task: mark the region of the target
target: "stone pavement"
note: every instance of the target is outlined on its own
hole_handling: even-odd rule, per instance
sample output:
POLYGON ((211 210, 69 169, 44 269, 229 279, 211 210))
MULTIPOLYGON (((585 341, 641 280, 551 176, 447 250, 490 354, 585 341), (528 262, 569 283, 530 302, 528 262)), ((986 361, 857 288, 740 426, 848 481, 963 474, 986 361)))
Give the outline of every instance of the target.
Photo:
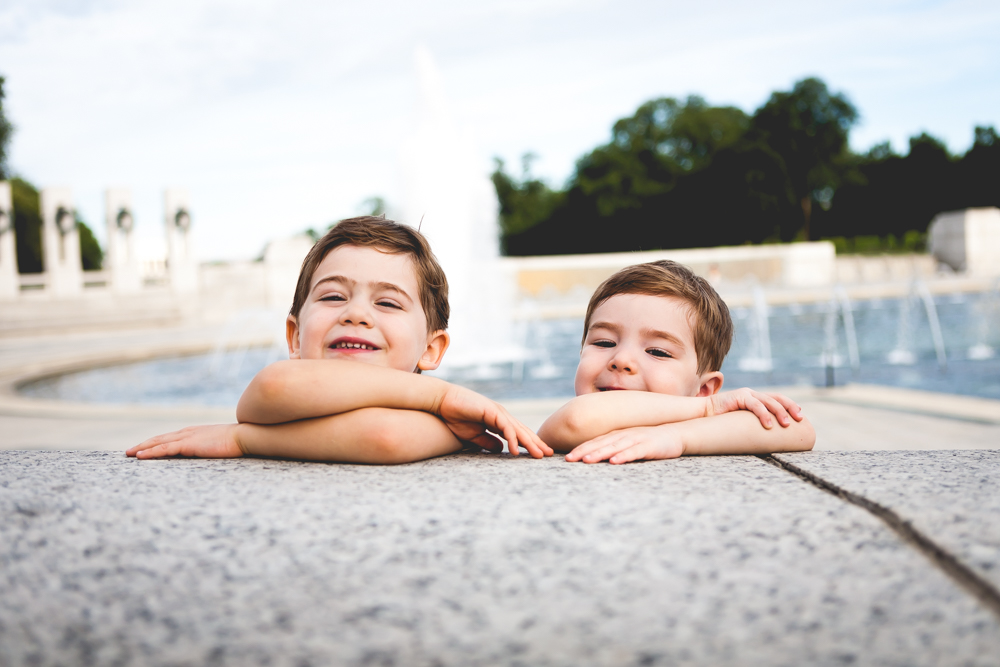
POLYGON ((137 461, 111 452, 0 452, 0 665, 54 664, 391 665, 843 665, 1000 665, 1000 597, 997 483, 1000 479, 1000 451, 812 453, 777 457, 697 457, 616 467, 466 453, 394 468, 250 459, 137 461))

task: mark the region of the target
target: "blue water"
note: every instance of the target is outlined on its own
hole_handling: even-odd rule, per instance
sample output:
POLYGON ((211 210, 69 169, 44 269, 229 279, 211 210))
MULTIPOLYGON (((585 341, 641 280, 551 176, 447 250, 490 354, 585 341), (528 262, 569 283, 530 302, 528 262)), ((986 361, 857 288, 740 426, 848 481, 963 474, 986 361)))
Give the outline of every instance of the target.
MULTIPOLYGON (((995 295, 954 295, 934 298, 947 356, 947 368, 940 368, 923 304, 913 299, 905 309, 902 299, 853 303, 860 361, 858 371, 848 364, 847 338, 840 315, 835 322, 833 379, 836 384, 869 383, 1000 399, 1000 298, 995 295), (902 340, 914 357, 913 365, 891 365, 886 359, 902 340), (969 359, 969 349, 978 344, 992 348, 997 353, 989 359, 969 359), (902 332, 900 322, 908 322, 902 332)), ((106 403, 232 406, 257 371, 280 356, 274 349, 252 349, 244 353, 231 353, 214 360, 211 355, 174 357, 80 372, 34 382, 20 389, 25 396, 106 403)), ((789 385, 824 385, 828 379, 823 357, 830 303, 770 308, 769 324, 773 366, 769 373, 740 370, 739 361, 753 349, 754 315, 750 309, 733 309, 737 337, 723 367, 726 388, 789 385)), ((523 345, 535 356, 522 364, 509 364, 452 374, 447 378, 497 399, 568 397, 573 395, 573 377, 579 353, 582 318, 539 321, 527 327, 523 345)))

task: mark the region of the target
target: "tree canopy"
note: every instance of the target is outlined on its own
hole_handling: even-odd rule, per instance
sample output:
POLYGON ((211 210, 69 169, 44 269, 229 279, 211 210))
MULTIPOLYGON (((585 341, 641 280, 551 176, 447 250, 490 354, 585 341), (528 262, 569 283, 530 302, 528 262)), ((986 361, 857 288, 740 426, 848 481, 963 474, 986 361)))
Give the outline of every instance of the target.
POLYGON ((0 75, 0 180, 6 180, 9 176, 7 165, 7 148, 14 128, 6 117, 4 106, 5 91, 4 90, 5 78, 0 75))
POLYGON ((941 142, 926 133, 912 138, 907 156, 895 155, 888 143, 875 146, 863 156, 851 152, 848 137, 860 114, 844 93, 834 93, 818 78, 805 78, 786 91, 777 91, 750 116, 736 107, 710 105, 700 97, 654 99, 641 105, 633 115, 613 123, 610 140, 581 157, 564 189, 554 189, 530 174, 531 153, 525 156, 520 178, 507 173, 500 159, 492 176, 500 203, 505 248, 509 255, 553 254, 710 246, 833 237, 921 235, 936 212, 964 207, 1000 205, 1000 139, 992 127, 976 127, 973 147, 962 157, 951 156, 941 142))

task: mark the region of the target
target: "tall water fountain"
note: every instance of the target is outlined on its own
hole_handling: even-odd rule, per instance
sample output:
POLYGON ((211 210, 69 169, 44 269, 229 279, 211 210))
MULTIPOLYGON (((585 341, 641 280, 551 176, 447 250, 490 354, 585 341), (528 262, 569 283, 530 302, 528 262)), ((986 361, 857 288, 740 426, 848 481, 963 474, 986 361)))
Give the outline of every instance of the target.
POLYGON ((770 339, 769 310, 764 289, 759 285, 753 285, 753 308, 751 316, 749 329, 750 337, 750 345, 746 354, 739 359, 738 366, 740 370, 751 372, 770 372, 773 368, 773 362, 770 339))
POLYGON ((901 299, 897 333, 897 342, 895 348, 888 353, 887 362, 893 365, 912 365, 916 363, 913 338, 915 326, 913 308, 913 302, 918 301, 923 305, 939 367, 943 372, 947 367, 947 355, 939 318, 933 298, 926 283, 918 279, 913 282, 909 295, 901 299))
POLYGON ((505 275, 499 261, 499 207, 487 166, 476 156, 471 139, 455 121, 444 88, 442 77, 429 51, 420 46, 415 53, 419 95, 415 131, 404 143, 401 158, 404 192, 402 221, 422 228, 449 279, 451 312, 450 330, 452 342, 441 370, 445 374, 460 368, 475 369, 481 377, 496 372, 495 364, 523 361, 525 354, 523 347, 513 344, 515 337, 512 323, 514 288, 512 276, 505 275))

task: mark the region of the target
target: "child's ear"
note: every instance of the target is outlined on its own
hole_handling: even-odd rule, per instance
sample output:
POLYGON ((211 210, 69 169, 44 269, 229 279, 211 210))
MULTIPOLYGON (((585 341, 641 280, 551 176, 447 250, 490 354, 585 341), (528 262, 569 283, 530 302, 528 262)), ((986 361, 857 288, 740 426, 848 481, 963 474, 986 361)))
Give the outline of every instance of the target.
POLYGON ((427 346, 417 365, 418 369, 424 371, 435 370, 440 364, 443 358, 444 354, 450 343, 450 335, 444 330, 439 330, 429 334, 428 339, 427 346))
POLYGON ((722 373, 718 371, 714 371, 702 375, 700 380, 701 384, 697 397, 705 397, 713 395, 719 392, 723 384, 724 378, 722 373))
POLYGON ((290 359, 300 359, 300 351, 297 319, 293 316, 289 315, 286 321, 286 341, 288 346, 289 356, 290 359))

